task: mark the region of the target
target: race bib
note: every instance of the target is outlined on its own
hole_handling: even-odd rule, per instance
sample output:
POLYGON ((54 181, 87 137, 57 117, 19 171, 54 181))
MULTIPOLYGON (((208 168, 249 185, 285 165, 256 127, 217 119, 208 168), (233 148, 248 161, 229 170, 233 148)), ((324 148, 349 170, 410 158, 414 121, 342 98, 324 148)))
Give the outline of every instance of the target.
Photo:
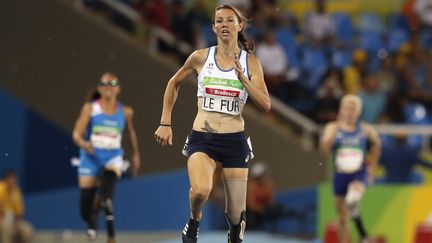
POLYGON ((240 115, 240 99, 243 94, 244 86, 239 80, 229 79, 214 78, 210 77, 205 77, 203 85, 204 85, 204 90, 202 108, 203 110, 223 113, 231 115, 240 115))
POLYGON ((352 173, 358 171, 361 167, 363 163, 364 159, 364 154, 362 150, 358 148, 351 147, 345 148, 342 147, 336 151, 335 158, 335 160, 336 168, 338 172, 348 173, 352 173))
POLYGON ((119 128, 103 126, 94 126, 91 133, 90 140, 93 146, 93 147, 101 149, 120 149, 121 147, 121 139, 122 137, 119 128))

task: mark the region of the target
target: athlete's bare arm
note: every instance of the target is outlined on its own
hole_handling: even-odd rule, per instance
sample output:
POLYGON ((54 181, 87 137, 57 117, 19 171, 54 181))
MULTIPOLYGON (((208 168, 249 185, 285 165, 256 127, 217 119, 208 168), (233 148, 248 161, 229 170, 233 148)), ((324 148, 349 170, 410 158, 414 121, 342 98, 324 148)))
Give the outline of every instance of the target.
POLYGON ((132 150, 132 166, 132 175, 134 176, 138 175, 139 170, 141 163, 140 159, 140 155, 137 136, 136 133, 134 126, 133 119, 134 112, 132 108, 127 106, 124 106, 124 112, 126 120, 126 129, 127 129, 131 144, 132 150))
POLYGON ((361 125, 363 130, 368 138, 371 144, 371 146, 370 150, 368 154, 368 166, 369 172, 373 172, 377 165, 381 155, 381 141, 378 133, 375 128, 371 125, 366 123, 362 123, 361 125))
POLYGON ((336 134, 338 130, 338 126, 336 122, 330 122, 325 126, 321 140, 320 145, 320 150, 325 153, 329 153, 330 152, 335 140, 336 134))
POLYGON ((254 102, 265 111, 268 112, 271 108, 271 103, 268 91, 264 81, 264 77, 262 68, 261 64, 257 58, 253 55, 248 55, 248 59, 250 76, 250 80, 245 76, 243 72, 243 68, 240 63, 237 56, 235 60, 235 65, 236 73, 239 79, 243 84, 254 102))
MULTIPOLYGON (((171 125, 171 118, 172 110, 177 98, 179 88, 190 74, 198 74, 203 66, 208 50, 206 49, 202 49, 196 51, 192 53, 181 68, 177 72, 169 81, 164 94, 162 115, 160 122, 162 124, 171 125)), ((172 145, 172 130, 170 126, 159 126, 155 133, 156 141, 162 145, 172 145)))
POLYGON ((93 153, 93 148, 91 144, 91 142, 85 140, 84 137, 85 131, 87 127, 91 117, 92 108, 92 104, 89 102, 82 107, 80 114, 75 124, 75 125, 72 136, 74 141, 76 145, 82 148, 87 152, 91 154, 93 153))

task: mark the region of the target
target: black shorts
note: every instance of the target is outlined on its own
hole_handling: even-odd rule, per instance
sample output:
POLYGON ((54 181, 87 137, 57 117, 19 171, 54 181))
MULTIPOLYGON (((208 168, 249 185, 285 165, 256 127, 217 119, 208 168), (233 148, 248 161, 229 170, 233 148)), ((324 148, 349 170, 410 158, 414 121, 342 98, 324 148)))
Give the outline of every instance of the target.
POLYGON ((243 132, 231 133, 213 133, 201 132, 193 130, 189 136, 187 137, 185 145, 183 149, 183 154, 186 156, 190 156, 196 152, 202 152, 206 154, 214 160, 221 163, 223 168, 248 168, 248 161, 253 158, 252 147, 250 141, 243 132))

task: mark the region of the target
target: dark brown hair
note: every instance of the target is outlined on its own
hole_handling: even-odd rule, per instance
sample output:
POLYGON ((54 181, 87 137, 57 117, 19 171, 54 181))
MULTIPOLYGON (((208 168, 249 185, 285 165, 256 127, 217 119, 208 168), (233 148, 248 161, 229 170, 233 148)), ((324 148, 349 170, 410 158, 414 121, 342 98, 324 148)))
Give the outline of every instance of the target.
POLYGON ((215 18, 216 12, 222 9, 228 9, 232 10, 235 14, 239 22, 244 24, 242 30, 238 32, 238 42, 242 48, 243 49, 249 53, 253 52, 255 48, 253 41, 246 37, 245 32, 247 25, 249 21, 238 9, 230 5, 221 5, 217 7, 216 6, 215 12, 212 19, 212 23, 214 26, 215 22, 215 18))
POLYGON ((87 102, 91 102, 97 100, 101 98, 101 95, 98 90, 93 90, 89 92, 86 99, 87 102))

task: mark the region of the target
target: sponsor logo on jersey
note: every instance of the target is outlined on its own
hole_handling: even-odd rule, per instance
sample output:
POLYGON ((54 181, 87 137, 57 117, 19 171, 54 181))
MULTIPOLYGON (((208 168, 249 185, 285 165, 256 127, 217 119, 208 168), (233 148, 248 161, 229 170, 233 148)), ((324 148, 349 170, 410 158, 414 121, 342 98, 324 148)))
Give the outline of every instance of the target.
POLYGON ((238 97, 240 96, 240 92, 238 91, 225 90, 221 89, 211 88, 206 88, 205 90, 207 94, 219 96, 234 97, 238 97))

